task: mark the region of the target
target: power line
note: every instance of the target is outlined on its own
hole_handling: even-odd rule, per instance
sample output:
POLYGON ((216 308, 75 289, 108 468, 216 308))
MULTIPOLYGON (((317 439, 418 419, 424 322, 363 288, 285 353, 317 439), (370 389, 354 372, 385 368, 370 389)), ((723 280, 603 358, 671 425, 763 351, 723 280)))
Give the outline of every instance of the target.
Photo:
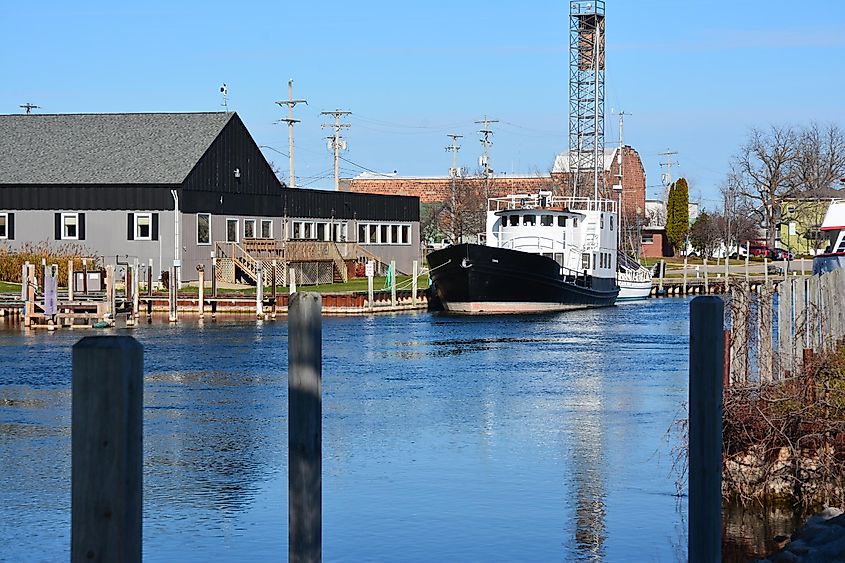
POLYGON ((40 109, 40 106, 35 105, 29 102, 25 103, 25 104, 18 106, 24 109, 26 114, 31 114, 31 110, 34 109, 40 109))
POLYGON ((334 127, 334 135, 326 138, 330 140, 330 146, 333 152, 334 162, 335 190, 339 190, 339 151, 346 148, 346 141, 340 135, 342 128, 347 128, 352 126, 348 123, 340 123, 341 116, 350 115, 351 111, 337 110, 332 111, 326 111, 320 112, 320 115, 333 115, 335 119, 334 123, 327 123, 321 124, 321 127, 334 127))
POLYGON ((665 156, 667 160, 666 163, 660 163, 661 167, 665 166, 667 170, 666 174, 662 178, 665 189, 664 198, 664 206, 668 204, 668 197, 669 187, 671 184, 671 168, 673 164, 679 166, 679 162, 672 162, 672 156, 677 155, 678 152, 667 148, 666 152, 658 153, 659 156, 665 156))

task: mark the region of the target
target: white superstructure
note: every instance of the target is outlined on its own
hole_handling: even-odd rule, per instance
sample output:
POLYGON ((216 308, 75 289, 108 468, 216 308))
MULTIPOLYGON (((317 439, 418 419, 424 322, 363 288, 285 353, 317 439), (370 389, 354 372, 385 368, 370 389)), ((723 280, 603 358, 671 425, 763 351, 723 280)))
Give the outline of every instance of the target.
POLYGON ((531 195, 521 194, 489 199, 485 242, 487 246, 502 248, 543 255, 553 259, 561 266, 561 273, 570 272, 614 279, 616 274, 618 217, 616 201, 610 200, 553 196, 549 191, 531 195))

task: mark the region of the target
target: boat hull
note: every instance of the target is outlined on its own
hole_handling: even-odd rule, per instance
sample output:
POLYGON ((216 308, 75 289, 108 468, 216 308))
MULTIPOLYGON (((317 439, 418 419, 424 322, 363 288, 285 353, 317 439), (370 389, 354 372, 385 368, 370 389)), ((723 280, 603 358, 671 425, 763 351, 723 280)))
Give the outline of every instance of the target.
POLYGON ((614 278, 582 277, 578 278, 561 276, 560 267, 553 259, 536 254, 472 244, 460 244, 428 254, 432 282, 437 295, 446 311, 461 314, 487 314, 536 313, 609 306, 615 303, 619 291, 614 278))
POLYGON ((645 299, 650 296, 652 289, 652 281, 632 281, 619 278, 617 280, 620 290, 616 301, 627 301, 645 299))

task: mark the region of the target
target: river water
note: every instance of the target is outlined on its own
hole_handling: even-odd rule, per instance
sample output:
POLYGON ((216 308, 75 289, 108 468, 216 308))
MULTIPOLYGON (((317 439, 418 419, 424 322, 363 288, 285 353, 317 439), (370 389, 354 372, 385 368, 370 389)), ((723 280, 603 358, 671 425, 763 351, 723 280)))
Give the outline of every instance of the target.
MULTIPOLYGON (((679 438, 668 429, 687 412, 688 299, 666 299, 549 316, 464 318, 423 314, 323 319, 323 554, 327 561, 685 561, 686 543, 686 497, 677 497, 672 452, 679 438)), ((287 559, 287 324, 283 316, 276 321, 184 319, 174 327, 160 321, 134 329, 97 332, 134 335, 145 346, 144 495, 143 553, 146 561, 279 561, 287 559)), ((67 561, 70 523, 70 347, 86 333, 72 331, 24 333, 18 326, 0 325, 0 561, 67 561)))

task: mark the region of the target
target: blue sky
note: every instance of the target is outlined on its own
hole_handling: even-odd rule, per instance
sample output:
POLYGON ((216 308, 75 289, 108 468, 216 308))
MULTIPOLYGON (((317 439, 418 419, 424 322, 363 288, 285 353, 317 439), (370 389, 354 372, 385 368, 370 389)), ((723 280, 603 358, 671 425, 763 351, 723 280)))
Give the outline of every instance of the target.
MULTIPOLYGON (((15 113, 28 100, 43 107, 41 112, 220 111, 220 84, 229 84, 229 108, 239 112, 258 143, 287 153, 287 127, 273 122, 287 114, 272 102, 287 97, 287 79, 294 79, 295 97, 308 99, 309 106, 297 106, 297 184, 330 189, 332 164, 319 111, 337 109, 351 110, 348 144, 341 175, 356 175, 364 168, 407 175, 443 175, 451 164, 446 133, 464 134, 458 163, 474 169, 481 149, 475 121, 487 115, 495 119, 491 166, 502 172, 549 171, 555 154, 567 148, 568 3, 535 0, 499 1, 358 2, 326 0, 319 2, 55 2, 3 3, 0 59, 4 73, 0 113, 15 113)), ((608 0, 607 143, 618 140, 616 110, 626 111, 625 140, 642 154, 651 194, 657 195, 661 174, 659 151, 676 150, 678 166, 706 207, 716 208, 718 187, 749 127, 775 123, 801 125, 813 120, 845 125, 845 3, 754 1, 727 3, 651 0, 608 0)), ((287 158, 267 148, 266 154, 287 174, 287 158)))

